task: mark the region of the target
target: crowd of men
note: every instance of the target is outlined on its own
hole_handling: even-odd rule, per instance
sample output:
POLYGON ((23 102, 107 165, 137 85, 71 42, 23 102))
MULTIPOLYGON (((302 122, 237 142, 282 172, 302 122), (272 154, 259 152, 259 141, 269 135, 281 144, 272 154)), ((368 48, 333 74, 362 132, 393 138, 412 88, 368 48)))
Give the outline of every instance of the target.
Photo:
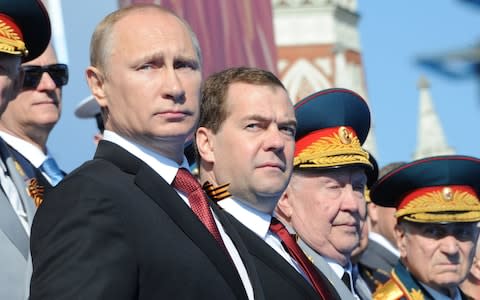
POLYGON ((364 99, 352 90, 335 88, 319 91, 293 105, 282 82, 271 72, 253 67, 233 67, 202 79, 202 52, 194 31, 187 22, 170 11, 153 4, 134 5, 112 12, 97 25, 90 41, 90 64, 85 73, 92 96, 82 102, 75 114, 96 119, 99 131, 95 156, 67 175, 59 168, 47 148, 48 135, 61 116, 61 88, 68 83, 68 67, 58 62, 50 41, 51 30, 48 15, 40 0, 0 0, 0 266, 0 299, 362 299, 480 299, 480 257, 477 250, 480 215, 480 159, 459 155, 430 157, 410 162, 391 163, 380 170, 374 158, 362 147, 370 128, 370 110, 364 99))

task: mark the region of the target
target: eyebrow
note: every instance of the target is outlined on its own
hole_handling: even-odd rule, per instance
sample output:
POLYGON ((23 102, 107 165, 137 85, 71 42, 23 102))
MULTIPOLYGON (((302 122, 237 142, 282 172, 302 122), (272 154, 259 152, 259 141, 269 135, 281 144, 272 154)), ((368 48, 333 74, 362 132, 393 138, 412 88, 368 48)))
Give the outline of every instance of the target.
MULTIPOLYGON (((271 118, 267 118, 261 115, 257 114, 250 114, 252 115, 248 115, 243 118, 244 121, 253 120, 261 122, 271 122, 272 120, 271 118)), ((283 122, 279 122, 278 124, 287 125, 292 125, 296 127, 297 125, 297 121, 294 119, 289 119, 283 122)))
MULTIPOLYGON (((156 52, 152 53, 149 53, 143 56, 137 58, 132 64, 137 65, 143 62, 156 61, 161 60, 165 60, 165 54, 162 52, 156 52)), ((192 64, 199 68, 200 64, 200 63, 196 55, 191 56, 181 55, 175 55, 173 59, 174 63, 179 61, 182 62, 187 62, 192 64)))

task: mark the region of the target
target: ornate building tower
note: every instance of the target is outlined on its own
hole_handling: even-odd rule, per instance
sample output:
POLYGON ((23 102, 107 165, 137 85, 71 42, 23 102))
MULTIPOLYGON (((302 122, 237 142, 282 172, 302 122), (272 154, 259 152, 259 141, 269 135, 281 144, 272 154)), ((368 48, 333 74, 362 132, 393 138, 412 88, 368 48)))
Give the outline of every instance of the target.
MULTIPOLYGON (((355 91, 367 100, 366 86, 361 54, 359 34, 357 27, 359 16, 357 12, 357 0, 272 0, 274 20, 274 30, 278 54, 278 61, 277 68, 281 79, 295 102, 316 91, 333 87, 341 87, 350 89, 355 91)), ((376 157, 376 147, 373 124, 364 147, 376 157)))
POLYGON ((417 146, 412 158, 417 159, 437 155, 446 155, 455 153, 454 149, 448 145, 439 117, 435 110, 430 91, 430 85, 427 79, 421 76, 418 82, 419 96, 419 119, 417 129, 417 146))

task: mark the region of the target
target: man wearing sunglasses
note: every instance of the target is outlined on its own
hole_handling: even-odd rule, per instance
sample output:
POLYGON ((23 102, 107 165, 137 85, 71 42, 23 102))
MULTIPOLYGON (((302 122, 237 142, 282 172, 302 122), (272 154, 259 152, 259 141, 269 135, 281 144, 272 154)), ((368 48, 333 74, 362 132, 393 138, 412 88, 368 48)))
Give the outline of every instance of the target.
MULTIPOLYGON (((7 145, 0 137, 0 268, 0 299, 23 300, 28 298, 28 290, 32 268, 29 246, 30 229, 35 211, 35 204, 27 188, 30 182, 25 173, 16 161, 7 145)), ((10 101, 15 98, 21 88, 24 76, 21 64, 34 59, 44 52, 49 42, 51 33, 48 15, 40 0, 0 0, 0 117, 10 101)))
POLYGON ((64 172, 60 170, 46 146, 48 136, 60 117, 61 111, 61 89, 68 81, 68 67, 64 64, 59 64, 53 47, 49 45, 44 53, 37 58, 22 65, 24 74, 23 87, 15 99, 9 102, 4 113, 0 117, 0 136, 8 145, 15 158, 21 165, 29 178, 36 178, 40 187, 48 190, 57 184, 64 176, 64 172))

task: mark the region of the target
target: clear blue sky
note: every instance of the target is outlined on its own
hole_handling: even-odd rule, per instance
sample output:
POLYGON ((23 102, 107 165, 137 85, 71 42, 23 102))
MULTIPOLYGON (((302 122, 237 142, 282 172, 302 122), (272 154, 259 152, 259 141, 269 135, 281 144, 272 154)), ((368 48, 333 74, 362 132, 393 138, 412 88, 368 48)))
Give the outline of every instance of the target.
MULTIPOLYGON (((417 66, 414 62, 415 55, 458 49, 473 45, 480 41, 480 7, 471 6, 457 0, 384 1, 359 0, 359 12, 361 16, 359 27, 368 92, 373 118, 377 143, 378 159, 380 165, 399 160, 410 160, 416 144, 416 128, 418 121, 418 99, 417 80, 422 73, 431 81, 431 91, 435 107, 443 124, 448 143, 456 149, 457 153, 480 157, 480 144, 476 134, 480 124, 480 84, 473 79, 455 81, 417 66)), ((65 27, 67 37, 70 73, 70 82, 64 89, 62 118, 53 131, 48 142, 49 149, 57 159, 61 167, 68 172, 92 157, 95 149, 92 138, 97 129, 93 120, 82 120, 74 117, 74 109, 78 102, 90 93, 85 82, 84 71, 88 64, 88 50, 90 37, 96 24, 108 13, 116 9, 117 0, 83 0, 81 1, 62 1, 65 27)))

